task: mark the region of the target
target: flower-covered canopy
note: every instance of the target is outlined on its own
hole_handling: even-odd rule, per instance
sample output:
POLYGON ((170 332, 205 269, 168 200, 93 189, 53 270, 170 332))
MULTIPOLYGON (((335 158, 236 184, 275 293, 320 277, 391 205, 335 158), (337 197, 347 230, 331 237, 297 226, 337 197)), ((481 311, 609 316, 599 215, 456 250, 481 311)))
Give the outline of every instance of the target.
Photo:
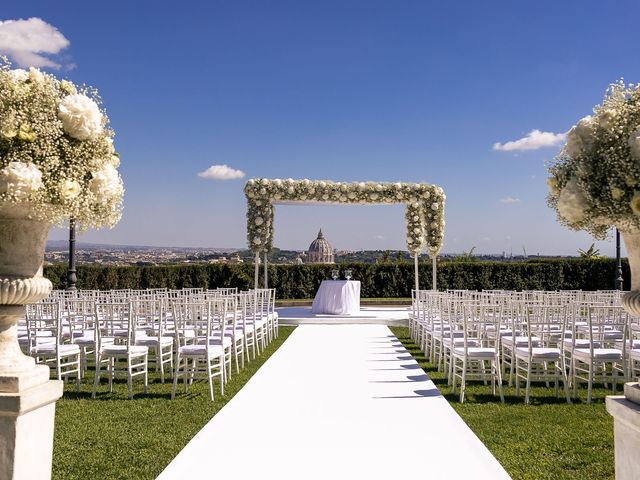
POLYGON ((348 183, 318 180, 268 179, 250 179, 244 189, 248 204, 247 221, 248 245, 256 254, 268 252, 272 249, 273 236, 274 204, 299 203, 379 204, 391 204, 402 203, 406 204, 407 246, 410 254, 418 254, 425 245, 431 257, 435 257, 441 249, 444 236, 444 212, 445 194, 441 187, 424 183, 390 183, 362 182, 348 183))

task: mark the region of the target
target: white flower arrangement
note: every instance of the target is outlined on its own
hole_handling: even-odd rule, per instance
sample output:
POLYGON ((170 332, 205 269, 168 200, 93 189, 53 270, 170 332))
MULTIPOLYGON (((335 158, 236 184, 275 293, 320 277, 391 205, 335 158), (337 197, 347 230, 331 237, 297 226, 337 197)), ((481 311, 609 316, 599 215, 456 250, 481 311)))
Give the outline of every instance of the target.
POLYGON ((248 245, 256 253, 271 251, 273 236, 274 203, 307 203, 312 202, 354 204, 383 204, 406 203, 407 246, 410 253, 418 254, 426 243, 430 256, 436 256, 441 249, 444 237, 444 211, 445 195, 441 188, 431 184, 362 182, 349 183, 318 180, 268 179, 250 179, 244 189, 248 204, 247 221, 248 245))
POLYGON ((0 56, 0 204, 29 204, 31 217, 57 225, 72 217, 81 228, 112 226, 120 219, 124 188, 117 170, 119 158, 113 147, 113 131, 109 128, 108 119, 96 91, 87 87, 79 88, 69 81, 56 78, 35 68, 28 70, 12 69, 6 58, 0 56))
POLYGON ((609 227, 616 226, 622 230, 640 229, 640 130, 640 86, 619 81, 608 88, 602 104, 593 108, 593 115, 582 119, 568 132, 566 144, 549 167, 550 176, 547 182, 549 187, 548 204, 557 211, 559 221, 574 230, 586 230, 599 239, 604 238, 609 227))

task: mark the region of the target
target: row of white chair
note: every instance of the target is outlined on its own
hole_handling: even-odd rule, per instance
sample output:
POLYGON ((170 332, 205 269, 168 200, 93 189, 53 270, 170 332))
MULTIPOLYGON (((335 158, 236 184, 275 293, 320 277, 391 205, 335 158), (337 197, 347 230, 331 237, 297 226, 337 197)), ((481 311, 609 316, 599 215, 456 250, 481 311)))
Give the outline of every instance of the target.
POLYGON ((28 307, 26 319, 19 326, 19 341, 24 351, 43 363, 49 364, 55 377, 59 379, 76 378, 77 388, 90 362, 96 367, 93 392, 94 397, 103 371, 108 375, 110 392, 113 378, 121 373, 126 375, 129 389, 129 398, 133 396, 133 378, 142 375, 146 394, 148 381, 148 362, 153 361, 163 383, 167 374, 174 376, 173 398, 177 384, 178 375, 183 375, 186 384, 206 372, 210 389, 210 396, 213 401, 213 378, 219 378, 222 392, 235 364, 236 374, 245 364, 245 359, 255 358, 278 333, 278 318, 275 309, 275 289, 262 289, 238 293, 236 289, 174 291, 163 289, 137 291, 125 290, 103 292, 97 291, 54 291, 49 298, 28 307))
POLYGON ((562 382, 567 401, 570 401, 569 389, 572 385, 575 399, 579 383, 588 384, 587 400, 591 402, 593 385, 598 382, 612 385, 614 393, 617 383, 635 377, 640 361, 640 329, 619 304, 619 292, 552 292, 531 294, 524 292, 414 291, 410 325, 411 338, 421 347, 428 359, 444 372, 456 393, 457 383, 461 382, 460 400, 464 401, 466 381, 472 378, 492 382, 494 394, 497 386, 503 399, 502 382, 508 373, 508 385, 516 384, 516 394, 520 393, 521 382, 525 382, 525 402, 529 403, 531 381, 555 382, 556 394, 562 382))

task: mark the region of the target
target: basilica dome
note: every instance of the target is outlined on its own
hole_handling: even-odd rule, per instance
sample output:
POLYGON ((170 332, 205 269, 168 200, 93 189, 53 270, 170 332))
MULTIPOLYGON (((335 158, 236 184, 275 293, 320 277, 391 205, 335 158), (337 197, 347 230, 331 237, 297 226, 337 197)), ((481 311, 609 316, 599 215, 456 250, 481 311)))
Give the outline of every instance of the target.
POLYGON ((333 249, 327 240, 325 239, 321 229, 320 230, 317 237, 311 244, 307 253, 307 263, 313 263, 330 264, 334 263, 334 256, 333 249))

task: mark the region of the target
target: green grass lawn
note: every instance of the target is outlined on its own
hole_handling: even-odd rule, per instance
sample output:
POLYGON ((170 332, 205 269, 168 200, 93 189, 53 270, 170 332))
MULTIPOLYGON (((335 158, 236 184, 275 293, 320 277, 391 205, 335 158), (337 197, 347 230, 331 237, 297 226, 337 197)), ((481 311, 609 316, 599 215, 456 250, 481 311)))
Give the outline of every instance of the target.
POLYGON ((198 381, 190 386, 188 394, 184 395, 181 384, 175 400, 170 400, 172 382, 160 383, 159 375, 151 372, 148 395, 142 394, 142 382, 135 380, 134 385, 134 400, 128 400, 126 382, 122 380, 115 384, 113 394, 107 393, 107 383, 104 377, 95 400, 90 399, 93 378, 92 371, 82 382, 80 395, 75 392, 75 382, 66 383, 64 397, 56 404, 56 419, 53 460, 53 478, 66 480, 77 479, 137 479, 154 479, 202 427, 235 395, 257 370, 279 347, 293 331, 293 327, 280 327, 280 334, 257 359, 246 365, 239 375, 234 373, 225 387, 225 396, 219 394, 219 384, 215 385, 215 402, 209 400, 207 381, 198 381))
POLYGON ((562 398, 556 399, 554 390, 538 385, 532 390, 531 405, 524 405, 523 397, 516 397, 514 388, 505 387, 505 404, 500 403, 499 397, 493 397, 490 386, 485 386, 480 382, 468 383, 465 395, 465 404, 460 404, 457 397, 452 394, 443 375, 427 362, 418 347, 411 342, 408 328, 392 327, 392 331, 411 353, 458 413, 489 449, 514 479, 603 479, 614 478, 614 459, 613 418, 605 411, 604 398, 611 391, 600 388, 594 390, 594 403, 586 404, 586 387, 579 391, 579 399, 569 406, 562 398))

